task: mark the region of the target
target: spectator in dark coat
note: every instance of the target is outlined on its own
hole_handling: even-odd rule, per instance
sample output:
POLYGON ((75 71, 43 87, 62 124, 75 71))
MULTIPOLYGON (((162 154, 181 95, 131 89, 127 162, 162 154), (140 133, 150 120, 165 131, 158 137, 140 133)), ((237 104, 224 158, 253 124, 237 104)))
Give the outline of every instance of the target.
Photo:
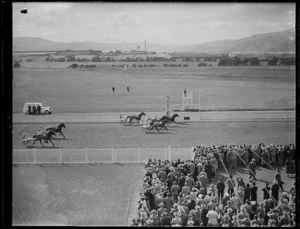
POLYGON ((244 204, 246 204, 246 201, 249 200, 250 200, 251 190, 250 189, 250 185, 251 184, 247 183, 245 188, 244 191, 244 204))
POLYGON ((278 183, 279 186, 284 193, 283 184, 285 182, 282 182, 280 173, 278 167, 276 170, 275 178, 278 183))
POLYGON ((256 178, 255 179, 256 173, 256 168, 255 159, 252 159, 248 166, 249 168, 250 175, 249 179, 251 179, 253 177, 255 180, 256 178))
POLYGON ((145 193, 143 194, 146 196, 148 200, 149 209, 150 211, 154 209, 156 210, 157 208, 155 201, 155 197, 151 191, 151 189, 147 189, 145 193))
POLYGON ((221 177, 219 181, 218 180, 216 187, 217 185, 218 194, 217 192, 218 196, 218 203, 222 200, 224 195, 225 185, 221 177))
POLYGON ((212 177, 213 167, 210 162, 209 160, 205 166, 205 171, 207 174, 207 179, 210 184, 212 181, 212 177))
POLYGON ((208 212, 208 207, 207 209, 206 205, 202 205, 202 215, 201 213, 202 222, 204 226, 207 226, 208 222, 207 214, 208 212))
POLYGON ((263 193, 263 199, 265 200, 270 198, 270 188, 268 183, 266 181, 266 186, 262 189, 263 193))
POLYGON ((279 195, 279 186, 277 181, 276 180, 272 181, 274 182, 271 188, 271 195, 272 197, 275 201, 275 205, 279 204, 278 203, 279 195))
POLYGON ((180 187, 180 191, 182 191, 182 187, 185 185, 185 181, 186 179, 184 174, 182 172, 181 175, 178 180, 178 184, 180 187))
POLYGON ((258 189, 255 185, 255 183, 253 183, 253 187, 250 188, 251 197, 251 201, 256 201, 257 203, 257 191, 258 189))
POLYGON ((161 226, 171 226, 171 219, 172 219, 170 215, 168 213, 164 212, 164 214, 163 212, 160 220, 161 226))

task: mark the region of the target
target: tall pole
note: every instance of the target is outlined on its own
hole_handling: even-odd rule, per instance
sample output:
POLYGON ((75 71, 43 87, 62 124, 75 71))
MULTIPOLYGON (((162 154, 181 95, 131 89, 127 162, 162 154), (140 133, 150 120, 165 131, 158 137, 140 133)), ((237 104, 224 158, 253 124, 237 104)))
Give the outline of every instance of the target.
POLYGON ((169 112, 169 96, 166 96, 166 113, 168 116, 169 112))
POLYGON ((200 108, 201 108, 200 105, 200 94, 201 90, 199 88, 199 118, 201 121, 201 117, 200 108))

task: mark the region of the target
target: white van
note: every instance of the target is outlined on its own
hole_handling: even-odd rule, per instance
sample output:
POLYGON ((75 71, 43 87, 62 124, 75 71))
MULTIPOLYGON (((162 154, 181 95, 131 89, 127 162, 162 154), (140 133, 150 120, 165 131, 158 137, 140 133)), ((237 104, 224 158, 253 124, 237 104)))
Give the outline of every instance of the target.
POLYGON ((50 114, 54 112, 52 111, 51 107, 44 107, 42 103, 34 102, 28 102, 24 104, 23 109, 23 113, 28 114, 38 114, 38 106, 40 106, 41 110, 40 109, 40 114, 50 114), (35 107, 36 113, 33 112, 33 111, 35 107))

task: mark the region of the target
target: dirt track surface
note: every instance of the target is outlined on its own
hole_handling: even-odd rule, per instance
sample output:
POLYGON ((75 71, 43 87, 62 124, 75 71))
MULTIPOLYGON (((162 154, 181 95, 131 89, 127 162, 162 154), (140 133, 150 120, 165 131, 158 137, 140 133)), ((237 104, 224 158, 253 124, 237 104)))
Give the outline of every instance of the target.
MULTIPOLYGON (((168 131, 162 129, 159 133, 155 130, 147 133, 139 126, 134 125, 130 126, 126 126, 116 123, 86 124, 66 124, 66 128, 62 130, 67 139, 65 139, 60 135, 55 136, 54 143, 56 147, 67 149, 82 149, 86 148, 90 149, 111 148, 111 147, 118 148, 158 148, 172 146, 170 147, 185 148, 200 145, 231 144, 257 144, 262 142, 266 144, 284 144, 295 143, 295 122, 200 122, 196 123, 188 123, 172 124, 168 127, 168 131)), ((22 149, 21 138, 22 133, 26 133, 27 136, 33 136, 40 126, 47 126, 50 124, 13 124, 13 149, 22 149)), ((35 148, 42 148, 39 142, 35 142, 35 148)), ((51 143, 43 145, 53 148, 51 143)))
POLYGON ((53 226, 57 225, 66 226, 97 226, 127 225, 127 222, 131 207, 136 207, 137 202, 137 198, 132 196, 136 182, 144 172, 142 165, 128 165, 124 166, 120 164, 99 164, 97 165, 45 165, 41 166, 33 165, 19 165, 13 167, 13 205, 12 209, 13 217, 12 225, 53 226), (131 206, 133 202, 136 206, 131 206))

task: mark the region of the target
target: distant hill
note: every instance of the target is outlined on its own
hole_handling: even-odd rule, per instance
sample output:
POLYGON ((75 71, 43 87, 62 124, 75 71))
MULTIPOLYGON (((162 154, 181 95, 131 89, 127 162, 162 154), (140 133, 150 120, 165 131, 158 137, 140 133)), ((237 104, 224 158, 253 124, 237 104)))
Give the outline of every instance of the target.
MULTIPOLYGON (((141 48, 141 50, 144 50, 144 42, 138 43, 102 43, 85 41, 83 42, 56 42, 41 38, 33 37, 13 37, 13 51, 60 51, 69 49, 72 50, 100 50, 103 52, 116 51, 114 50, 127 51, 136 50, 138 44, 141 48)), ((164 52, 172 52, 176 50, 180 45, 162 45, 154 43, 147 43, 147 51, 164 52)))
MULTIPOLYGON (((237 53, 254 52, 262 53, 269 52, 295 52, 295 42, 290 39, 291 33, 287 31, 276 32, 263 34, 256 34, 245 38, 233 40, 221 40, 186 46, 180 45, 164 45, 153 43, 147 43, 147 51, 164 52, 192 52, 196 53, 200 52, 213 53, 226 53, 239 52, 237 53)), ((84 41, 86 42, 57 42, 35 37, 13 37, 13 51, 58 51, 70 49, 71 50, 100 50, 104 52, 115 51, 115 50, 128 51, 135 50, 138 45, 140 46, 142 51, 144 48, 144 43, 101 43, 84 41)))
MULTIPOLYGON (((249 37, 244 38, 235 40, 223 40, 208 42, 196 45, 181 47, 176 50, 178 52, 196 52, 219 53, 228 53, 237 52, 241 53, 250 52, 264 53, 269 52, 295 52, 295 42, 290 39, 291 33, 288 31, 283 31, 279 32, 276 32, 264 34, 256 34, 249 37)), ((295 36, 294 32, 292 35, 295 36)))

